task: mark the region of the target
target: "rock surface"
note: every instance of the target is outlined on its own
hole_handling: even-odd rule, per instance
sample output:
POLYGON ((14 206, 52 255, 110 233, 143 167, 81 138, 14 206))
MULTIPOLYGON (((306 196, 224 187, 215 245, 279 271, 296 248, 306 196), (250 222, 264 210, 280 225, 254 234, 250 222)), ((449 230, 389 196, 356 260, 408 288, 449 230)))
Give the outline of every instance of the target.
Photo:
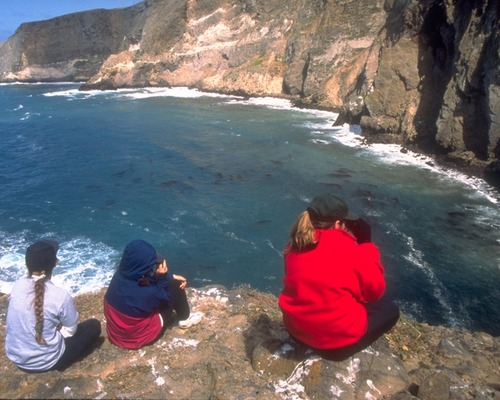
MULTIPOLYGON (((403 317, 393 329, 367 349, 344 361, 337 362, 321 359, 310 349, 298 345, 290 339, 282 324, 276 297, 244 287, 228 290, 220 285, 187 290, 192 309, 205 313, 201 324, 185 330, 173 327, 154 343, 139 350, 122 350, 109 343, 104 332, 100 345, 88 356, 64 371, 29 374, 19 370, 1 353, 0 394, 2 398, 60 398, 127 399, 131 398, 186 399, 396 399, 400 400, 421 399, 498 399, 500 395, 499 339, 483 333, 474 333, 418 323, 403 317)), ((74 298, 82 319, 92 317, 100 319, 105 327, 102 311, 103 291, 74 298)), ((4 342, 7 295, 0 298, 0 336, 4 342)))
POLYGON ((0 81, 85 81, 83 88, 112 89, 122 87, 155 86, 187 86, 209 91, 262 96, 287 96, 303 106, 339 110, 341 115, 339 122, 359 123, 370 141, 396 142, 423 152, 431 153, 500 187, 500 28, 500 8, 497 0, 468 1, 416 0, 309 0, 305 1, 293 0, 146 0, 129 8, 113 10, 98 10, 64 16, 41 22, 22 24, 12 37, 0 45, 0 81))

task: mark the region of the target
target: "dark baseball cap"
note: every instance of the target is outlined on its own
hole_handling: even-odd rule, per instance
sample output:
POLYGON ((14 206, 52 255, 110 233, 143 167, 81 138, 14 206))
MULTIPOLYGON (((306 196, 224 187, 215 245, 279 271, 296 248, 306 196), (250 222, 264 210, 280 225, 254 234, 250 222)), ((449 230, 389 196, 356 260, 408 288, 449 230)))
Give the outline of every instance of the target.
POLYGON ((349 211, 347 204, 344 200, 337 196, 329 194, 323 194, 315 197, 307 209, 311 215, 312 218, 322 221, 352 220, 358 220, 359 216, 354 213, 349 211))
POLYGON ((40 240, 29 246, 26 251, 25 259, 27 267, 30 272, 42 272, 40 271, 50 272, 55 266, 57 262, 57 256, 56 256, 59 246, 57 242, 52 240, 40 240))

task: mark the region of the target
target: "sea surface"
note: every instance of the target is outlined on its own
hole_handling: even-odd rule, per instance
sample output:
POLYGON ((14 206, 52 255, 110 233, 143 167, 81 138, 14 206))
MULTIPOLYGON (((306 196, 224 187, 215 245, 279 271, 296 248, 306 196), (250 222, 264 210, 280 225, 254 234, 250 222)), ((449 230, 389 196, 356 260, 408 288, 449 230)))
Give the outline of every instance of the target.
POLYGON ((279 295, 283 276, 282 251, 288 239, 289 228, 315 195, 328 192, 338 194, 371 223, 373 241, 379 246, 390 292, 404 312, 420 321, 500 334, 500 220, 499 193, 481 181, 434 165, 431 159, 405 151, 394 145, 365 145, 359 126, 332 126, 337 114, 294 108, 288 101, 269 98, 245 98, 209 94, 183 88, 79 92, 77 84, 62 84, 0 85, 0 292, 9 293, 14 281, 25 275, 24 253, 27 246, 40 238, 54 238, 60 242, 59 261, 52 280, 76 294, 97 290, 108 284, 126 244, 137 237, 148 241, 168 260, 171 270, 186 277, 191 287, 218 283, 230 288, 242 284, 279 295))

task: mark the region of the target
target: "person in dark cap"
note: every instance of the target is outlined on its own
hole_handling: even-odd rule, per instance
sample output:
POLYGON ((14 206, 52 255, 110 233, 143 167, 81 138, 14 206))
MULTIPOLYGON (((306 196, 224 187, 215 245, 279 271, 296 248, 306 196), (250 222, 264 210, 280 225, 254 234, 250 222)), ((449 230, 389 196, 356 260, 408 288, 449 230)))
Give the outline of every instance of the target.
POLYGON ((51 370, 64 370, 85 354, 91 350, 101 333, 100 322, 96 319, 91 319, 78 323, 79 314, 76 310, 71 295, 65 290, 54 285, 51 281, 52 272, 58 262, 57 253, 59 246, 57 242, 50 240, 41 240, 34 243, 27 248, 25 259, 28 272, 28 277, 21 279, 14 284, 9 300, 6 322, 6 334, 5 347, 8 358, 22 370, 29 372, 39 372, 51 370))
POLYGON ((109 341, 119 347, 131 349, 138 349, 155 341, 173 322, 178 321, 178 327, 185 329, 197 324, 202 320, 202 313, 191 313, 185 290, 187 280, 182 276, 173 274, 168 268, 166 260, 158 254, 152 245, 141 239, 131 241, 125 248, 118 269, 112 278, 104 298, 104 312, 107 322, 107 334, 109 341))
POLYGON ((284 324, 290 335, 297 341, 311 347, 326 359, 343 360, 366 348, 395 325, 399 318, 399 309, 397 305, 383 297, 385 290, 384 268, 380 260, 379 250, 371 241, 371 229, 367 222, 350 211, 345 201, 337 196, 329 194, 316 196, 307 209, 302 212, 290 231, 290 240, 285 249, 284 256, 285 272, 283 289, 279 297, 279 305, 282 311, 284 324))

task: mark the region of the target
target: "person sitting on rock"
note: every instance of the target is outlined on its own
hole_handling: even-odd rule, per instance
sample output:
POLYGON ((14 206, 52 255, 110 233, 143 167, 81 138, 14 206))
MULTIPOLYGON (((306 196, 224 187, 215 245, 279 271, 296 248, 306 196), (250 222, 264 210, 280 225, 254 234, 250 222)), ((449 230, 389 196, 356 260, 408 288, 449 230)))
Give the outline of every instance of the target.
POLYGON ((109 341, 119 347, 131 349, 137 349, 154 341, 161 335, 168 326, 175 322, 173 310, 178 320, 178 327, 187 328, 200 322, 202 318, 202 313, 191 313, 185 289, 187 283, 185 278, 171 273, 164 258, 157 254, 152 245, 142 240, 134 240, 127 245, 124 251, 118 268, 112 278, 104 298, 104 312, 107 322, 107 333, 109 341))
POLYGON ((39 240, 27 248, 25 258, 28 271, 28 276, 17 281, 13 286, 9 301, 6 322, 6 332, 5 347, 7 357, 22 370, 28 372, 39 372, 53 370, 64 370, 92 349, 96 344, 101 332, 101 323, 96 319, 88 319, 78 324, 79 316, 71 296, 67 291, 54 285, 51 281, 52 272, 58 261, 56 256, 59 246, 57 242, 50 240, 39 240))
POLYGON ((337 360, 345 359, 367 347, 396 324, 399 318, 399 308, 392 302, 383 297, 385 290, 384 268, 380 260, 379 250, 371 241, 371 229, 366 221, 349 211, 347 204, 337 196, 326 194, 315 197, 310 205, 299 217, 290 231, 290 241, 285 248, 284 257, 285 270, 283 290, 279 296, 279 305, 282 312, 284 325, 292 338, 317 350, 319 354, 326 358, 337 360))

